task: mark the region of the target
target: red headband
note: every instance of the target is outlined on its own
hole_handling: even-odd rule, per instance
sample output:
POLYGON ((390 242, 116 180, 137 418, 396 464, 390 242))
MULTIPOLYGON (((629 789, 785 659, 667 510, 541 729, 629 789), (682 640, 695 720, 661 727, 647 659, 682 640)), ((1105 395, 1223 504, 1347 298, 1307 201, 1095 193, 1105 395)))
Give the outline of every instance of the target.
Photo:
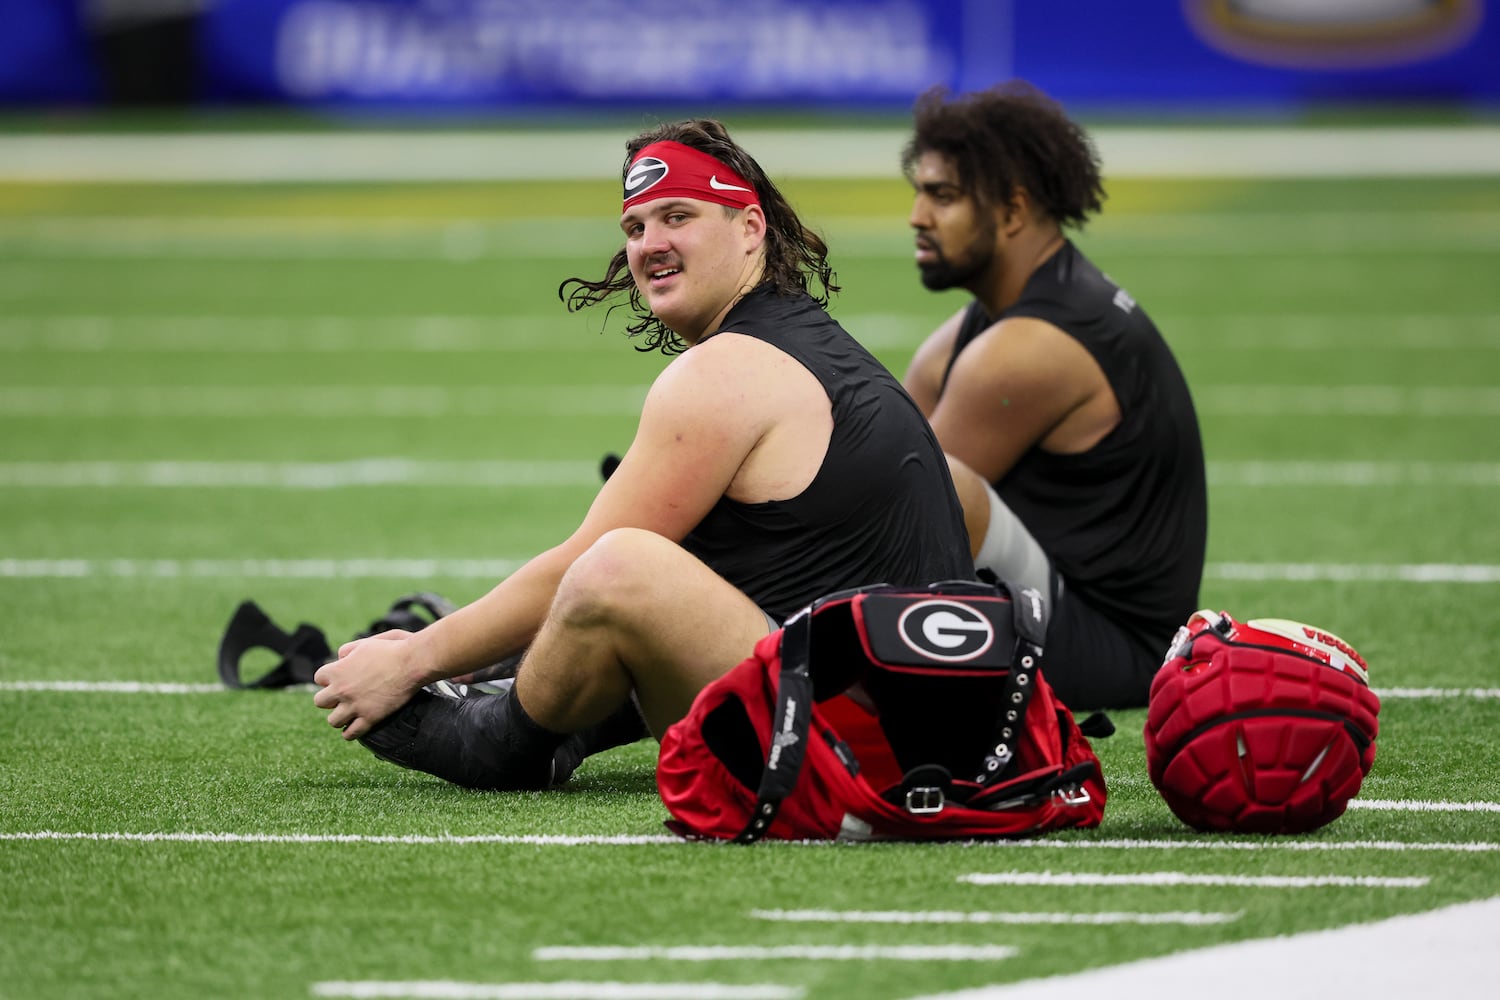
POLYGON ((643 202, 666 197, 690 198, 740 208, 760 203, 752 184, 713 156, 676 142, 664 141, 648 145, 633 159, 624 179, 623 212, 643 202))

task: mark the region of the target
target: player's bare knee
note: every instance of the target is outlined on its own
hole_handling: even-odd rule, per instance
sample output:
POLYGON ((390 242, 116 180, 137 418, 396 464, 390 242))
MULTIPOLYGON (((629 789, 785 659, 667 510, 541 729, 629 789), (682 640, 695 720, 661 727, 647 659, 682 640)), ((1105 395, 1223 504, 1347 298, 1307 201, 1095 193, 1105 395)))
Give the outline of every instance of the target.
POLYGON ((643 597, 650 587, 660 575, 652 572, 653 556, 662 546, 672 544, 653 532, 622 527, 605 533, 574 562, 562 579, 554 601, 552 614, 572 627, 594 627, 626 621, 651 603, 643 597))

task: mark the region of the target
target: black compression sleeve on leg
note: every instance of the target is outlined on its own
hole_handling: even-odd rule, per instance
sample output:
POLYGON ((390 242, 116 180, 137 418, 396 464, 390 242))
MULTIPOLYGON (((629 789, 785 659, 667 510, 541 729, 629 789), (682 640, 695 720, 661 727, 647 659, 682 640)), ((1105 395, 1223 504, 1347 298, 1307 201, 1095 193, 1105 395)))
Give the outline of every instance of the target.
POLYGON ((633 701, 625 704, 604 721, 568 737, 557 750, 554 757, 555 767, 553 785, 559 785, 566 781, 584 758, 620 746, 636 742, 650 734, 633 701))
POLYGON ((629 700, 600 724, 589 727, 579 733, 585 755, 590 755, 637 741, 651 735, 634 702, 629 700))
POLYGON ((456 700, 420 690, 407 704, 358 740, 380 758, 401 766, 429 773, 464 787, 489 790, 541 790, 555 783, 554 753, 569 737, 543 728, 526 714, 512 693, 456 700))
POLYGON ((462 713, 466 714, 468 724, 462 727, 465 768, 474 782, 458 782, 470 787, 507 788, 545 788, 554 783, 553 755, 569 736, 544 728, 527 713, 513 690, 500 697, 469 699, 458 704, 462 713))

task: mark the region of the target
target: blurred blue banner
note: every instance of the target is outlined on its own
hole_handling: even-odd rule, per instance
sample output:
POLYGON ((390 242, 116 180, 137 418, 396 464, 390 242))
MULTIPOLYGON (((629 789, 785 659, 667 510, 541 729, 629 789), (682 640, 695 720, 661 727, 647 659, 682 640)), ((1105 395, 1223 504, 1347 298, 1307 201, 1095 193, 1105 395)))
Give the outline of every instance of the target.
POLYGON ((696 0, 584 0, 552 3, 533 0, 220 0, 204 23, 201 42, 207 96, 363 104, 432 104, 465 107, 504 107, 537 103, 694 102, 906 102, 929 81, 953 79, 958 69, 964 0, 696 0))
POLYGON ((1026 3, 1010 3, 1015 43, 1014 70, 1066 103, 1127 103, 1149 108, 1295 105, 1310 101, 1439 101, 1492 103, 1500 99, 1500 27, 1487 0, 1181 0, 1175 3, 1128 3, 1116 2, 1026 3))
POLYGON ((903 108, 932 83, 967 91, 1013 76, 1028 78, 1069 105, 1136 106, 1145 111, 1218 110, 1238 105, 1293 108, 1307 101, 1442 101, 1494 105, 1500 101, 1500 32, 1489 0, 1185 0, 1129 4, 1111 0, 767 0, 263 0, 154 0, 149 4, 79 0, 0 0, 0 101, 23 102, 97 100, 99 38, 110 35, 107 95, 177 92, 117 78, 124 73, 166 73, 175 43, 191 100, 214 102, 289 102, 324 108, 509 112, 567 107, 780 106, 903 108), (152 43, 152 10, 171 9, 181 43, 157 40, 149 58, 132 58, 136 47, 152 43))
POLYGON ((72 3, 35 0, 0 0, 0 100, 19 103, 62 102, 76 103, 96 100, 99 96, 98 78, 81 10, 72 3))

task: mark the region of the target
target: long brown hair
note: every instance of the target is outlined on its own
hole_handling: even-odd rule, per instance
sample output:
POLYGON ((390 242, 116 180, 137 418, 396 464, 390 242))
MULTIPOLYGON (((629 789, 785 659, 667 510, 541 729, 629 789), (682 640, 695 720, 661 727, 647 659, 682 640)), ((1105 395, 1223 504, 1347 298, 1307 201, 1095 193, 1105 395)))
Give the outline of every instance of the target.
MULTIPOLYGON (((632 160, 645 147, 659 141, 675 141, 710 155, 735 171, 753 186, 767 219, 766 260, 763 281, 784 296, 806 292, 824 307, 838 288, 835 272, 827 261, 828 249, 822 238, 806 227, 756 161, 731 139, 723 123, 712 119, 696 119, 659 125, 636 136, 626 143, 626 155, 621 174, 622 182, 632 160)), ((577 311, 625 292, 635 320, 625 330, 629 337, 645 337, 636 350, 674 354, 686 349, 679 337, 654 317, 643 301, 629 271, 626 249, 622 246, 609 261, 602 279, 594 281, 574 276, 559 285, 559 295, 570 311, 577 311)))

